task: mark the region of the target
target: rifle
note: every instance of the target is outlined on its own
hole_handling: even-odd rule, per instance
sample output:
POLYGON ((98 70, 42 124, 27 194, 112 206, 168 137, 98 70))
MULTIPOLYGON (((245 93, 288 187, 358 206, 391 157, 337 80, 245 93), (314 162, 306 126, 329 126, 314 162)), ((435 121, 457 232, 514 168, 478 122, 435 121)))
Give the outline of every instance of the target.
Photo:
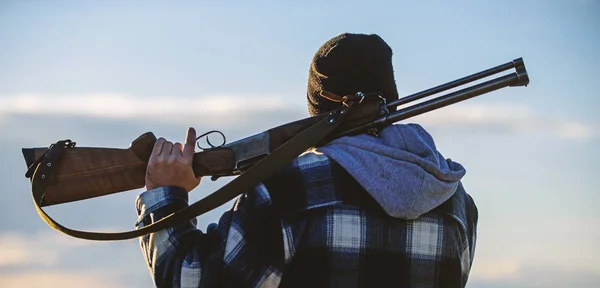
POLYGON ((134 231, 114 233, 87 232, 70 229, 57 223, 44 212, 41 207, 88 199, 145 187, 145 171, 154 143, 157 139, 153 133, 149 132, 143 134, 133 141, 127 149, 92 147, 76 147, 76 143, 68 139, 59 141, 45 148, 23 148, 22 152, 28 168, 25 177, 30 178, 34 203, 40 217, 51 227, 73 237, 92 240, 120 240, 134 238, 158 231, 180 222, 185 221, 218 207, 250 189, 259 182, 273 175, 306 150, 323 145, 336 138, 364 133, 376 136, 378 131, 388 125, 493 91, 507 87, 525 86, 529 85, 529 77, 522 57, 509 62, 387 103, 378 93, 358 93, 338 98, 343 104, 338 110, 285 124, 231 143, 215 146, 200 152, 195 153, 192 165, 196 176, 212 176, 213 180, 218 177, 239 176, 220 189, 195 203, 153 224, 134 231), (396 110, 396 107, 515 68, 514 72, 423 102, 396 110))

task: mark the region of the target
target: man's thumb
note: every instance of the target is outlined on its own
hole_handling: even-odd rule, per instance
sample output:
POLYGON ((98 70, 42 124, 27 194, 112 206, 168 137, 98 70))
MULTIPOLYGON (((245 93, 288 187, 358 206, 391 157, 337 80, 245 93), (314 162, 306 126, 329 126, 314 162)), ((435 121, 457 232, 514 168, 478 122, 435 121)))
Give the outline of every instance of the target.
POLYGON ((191 157, 193 156, 195 151, 196 137, 196 132, 194 128, 193 127, 189 127, 186 133, 186 139, 183 151, 183 155, 187 158, 187 157, 191 157))

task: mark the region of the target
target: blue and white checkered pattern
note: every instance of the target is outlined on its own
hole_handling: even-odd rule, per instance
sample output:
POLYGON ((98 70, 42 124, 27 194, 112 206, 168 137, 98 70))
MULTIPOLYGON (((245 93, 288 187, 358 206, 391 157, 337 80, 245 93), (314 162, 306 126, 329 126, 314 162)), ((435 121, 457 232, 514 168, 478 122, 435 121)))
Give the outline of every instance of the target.
MULTIPOLYGON (((232 208, 223 215, 217 225, 209 226, 206 233, 196 228, 196 222, 192 221, 142 237, 140 241, 149 269, 157 287, 313 287, 317 286, 352 287, 465 287, 472 264, 476 238, 477 209, 472 199, 460 185, 456 194, 441 206, 415 220, 410 221, 389 217, 346 171, 322 154, 306 153, 281 172, 241 196, 232 208)), ((176 187, 162 187, 141 193, 137 201, 138 229, 189 205, 187 192, 176 187)))

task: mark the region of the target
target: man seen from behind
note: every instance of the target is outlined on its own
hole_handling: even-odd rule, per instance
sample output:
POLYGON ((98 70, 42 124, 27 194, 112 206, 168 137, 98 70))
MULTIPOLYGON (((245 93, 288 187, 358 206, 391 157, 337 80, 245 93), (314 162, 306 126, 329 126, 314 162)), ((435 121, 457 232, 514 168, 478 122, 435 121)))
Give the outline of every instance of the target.
MULTIPOLYGON (((223 214, 217 223, 201 230, 196 227, 196 222, 185 223, 142 237, 140 241, 142 250, 156 287, 465 287, 473 261, 478 213, 473 199, 466 193, 461 181, 466 172, 462 165, 444 157, 437 149, 432 136, 419 124, 393 124, 382 129, 377 136, 365 134, 339 138, 298 157, 284 169, 239 197, 232 208, 223 214)), ((321 96, 326 91, 339 95, 380 92, 389 102, 398 98, 392 62, 392 50, 378 35, 344 33, 330 39, 318 49, 310 65, 307 94, 308 111, 311 116, 331 111, 342 105, 321 96)), ((148 165, 145 191, 137 198, 138 228, 151 224, 172 213, 188 206, 188 193, 199 184, 200 178, 195 177, 191 167, 196 137, 195 129, 189 128, 184 144, 170 142, 162 138, 157 141, 148 165)))

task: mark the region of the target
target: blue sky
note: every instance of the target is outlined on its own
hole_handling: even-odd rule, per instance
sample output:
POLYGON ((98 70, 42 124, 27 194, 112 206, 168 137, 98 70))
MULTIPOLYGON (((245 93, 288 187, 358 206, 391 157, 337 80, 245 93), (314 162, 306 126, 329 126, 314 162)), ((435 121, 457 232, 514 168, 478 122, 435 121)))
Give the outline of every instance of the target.
MULTIPOLYGON (((147 287, 152 286, 136 241, 101 243, 74 240, 53 231, 38 219, 30 199, 20 147, 45 146, 62 138, 70 138, 84 146, 128 147, 130 141, 147 131, 176 140, 182 140, 187 126, 195 126, 199 131, 217 129, 224 131, 230 141, 306 116, 305 93, 309 62, 319 46, 328 39, 343 32, 378 33, 393 48, 396 79, 401 95, 413 93, 523 56, 532 80, 530 87, 504 89, 409 120, 420 123, 433 134, 442 153, 467 167, 465 186, 480 208, 479 241, 469 287, 597 287, 600 283, 600 219, 598 190, 600 129, 598 90, 600 69, 600 0, 511 1, 370 1, 143 1, 38 1, 0 1, 0 145, 2 194, 10 200, 0 202, 0 286, 33 287, 38 283, 62 283, 67 287, 89 286, 110 274, 113 287, 147 287)), ((73 228, 107 231, 131 229, 135 219, 134 200, 139 190, 47 209, 53 215, 73 228)), ((196 201, 227 182, 226 178, 213 183, 206 178, 191 196, 196 201)), ((222 207, 198 218, 202 229, 228 207, 222 207)))

